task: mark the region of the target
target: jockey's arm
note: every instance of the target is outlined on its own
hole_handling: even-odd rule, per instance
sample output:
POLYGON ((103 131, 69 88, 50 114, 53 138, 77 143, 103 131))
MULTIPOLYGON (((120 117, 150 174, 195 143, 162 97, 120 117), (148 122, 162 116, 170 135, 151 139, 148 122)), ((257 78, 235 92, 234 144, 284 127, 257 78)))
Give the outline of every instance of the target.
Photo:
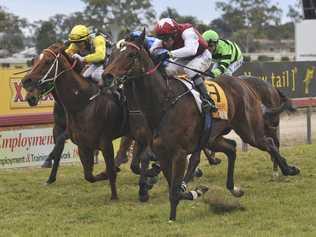
POLYGON ((231 59, 222 59, 217 62, 217 66, 213 69, 212 69, 211 73, 214 77, 215 78, 221 75, 226 71, 230 64, 231 59))
POLYGON ((78 49, 76 45, 73 43, 71 43, 65 51, 67 54, 71 56, 72 55, 76 53, 78 53, 78 49))
POLYGON ((104 37, 100 35, 93 39, 93 43, 95 50, 95 52, 87 55, 84 57, 84 61, 88 63, 96 63, 104 61, 106 56, 106 42, 104 37))
POLYGON ((197 34, 195 32, 193 27, 188 29, 187 29, 182 33, 182 37, 184 41, 184 47, 171 51, 171 53, 172 57, 177 58, 183 58, 193 56, 195 56, 198 50, 199 46, 199 38, 197 34))
POLYGON ((158 48, 162 48, 163 46, 162 47, 162 42, 161 40, 156 38, 153 42, 149 49, 149 52, 152 53, 153 53, 154 50, 158 48))

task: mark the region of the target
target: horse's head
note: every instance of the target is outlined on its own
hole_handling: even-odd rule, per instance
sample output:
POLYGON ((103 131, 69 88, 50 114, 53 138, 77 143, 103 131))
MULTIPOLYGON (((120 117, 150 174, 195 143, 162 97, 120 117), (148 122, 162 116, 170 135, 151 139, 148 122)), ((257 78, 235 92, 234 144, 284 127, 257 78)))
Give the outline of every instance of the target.
POLYGON ((55 80, 62 74, 66 71, 72 69, 73 59, 69 58, 64 51, 64 45, 60 43, 55 43, 48 48, 43 50, 41 54, 33 60, 32 68, 30 72, 26 74, 22 80, 22 84, 23 88, 27 91, 26 99, 30 106, 34 106, 38 104, 39 101, 42 96, 47 94, 53 90, 55 85, 55 80))
POLYGON ((113 52, 112 59, 109 64, 106 68, 103 75, 107 79, 116 79, 114 80, 122 79, 125 81, 124 79, 133 78, 140 78, 146 74, 146 69, 145 67, 151 60, 147 51, 145 47, 145 29, 140 36, 141 37, 133 38, 128 37, 121 41, 117 44, 117 48, 113 52))

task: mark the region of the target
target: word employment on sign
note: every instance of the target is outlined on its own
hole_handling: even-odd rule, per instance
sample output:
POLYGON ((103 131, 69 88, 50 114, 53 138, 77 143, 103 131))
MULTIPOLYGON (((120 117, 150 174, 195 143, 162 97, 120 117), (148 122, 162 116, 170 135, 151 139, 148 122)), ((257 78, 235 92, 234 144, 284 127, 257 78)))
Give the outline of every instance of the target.
MULTIPOLYGON (((37 128, 33 129, 26 129, 3 131, 0 132, 0 168, 22 167, 39 165, 47 158, 49 154, 52 150, 54 146, 54 142, 52 134, 52 128, 37 128)), ((78 151, 77 146, 70 142, 66 142, 63 154, 62 153, 61 161, 78 161, 78 151)))

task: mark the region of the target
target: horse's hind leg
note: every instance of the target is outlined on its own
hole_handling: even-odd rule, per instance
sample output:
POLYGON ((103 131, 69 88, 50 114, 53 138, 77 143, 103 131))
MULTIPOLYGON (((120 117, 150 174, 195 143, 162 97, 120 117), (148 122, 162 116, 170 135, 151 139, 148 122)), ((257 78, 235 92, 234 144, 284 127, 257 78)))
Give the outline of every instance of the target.
POLYGON ((297 167, 288 165, 286 159, 279 154, 278 148, 274 142, 273 138, 264 136, 263 138, 259 138, 258 142, 255 144, 253 145, 255 146, 262 150, 264 150, 268 152, 273 158, 277 163, 281 170, 283 174, 283 175, 288 176, 288 175, 292 176, 296 175, 300 173, 300 171, 297 167))
MULTIPOLYGON (((279 148, 280 144, 279 139, 277 133, 277 127, 267 126, 265 128, 265 135, 272 138, 277 149, 279 152, 279 148)), ((276 159, 271 155, 271 160, 273 163, 273 170, 272 177, 273 179, 277 179, 279 177, 278 168, 278 164, 276 159)))
POLYGON ((222 137, 219 137, 215 142, 215 143, 212 147, 212 151, 217 152, 221 152, 225 153, 228 159, 227 176, 226 188, 236 197, 240 197, 243 196, 244 192, 239 188, 234 185, 234 168, 236 157, 236 142, 233 140, 222 137))
POLYGON ((106 141, 101 148, 102 152, 106 165, 106 167, 110 184, 111 188, 111 200, 115 200, 118 199, 116 184, 116 176, 117 176, 115 163, 114 158, 114 153, 112 141, 106 141))
POLYGON ((132 145, 133 141, 134 140, 130 137, 124 136, 126 137, 122 137, 120 142, 120 146, 115 159, 115 163, 116 167, 118 167, 122 164, 128 162, 127 152, 131 145, 132 145))
POLYGON ((210 165, 217 165, 221 163, 221 159, 215 157, 215 153, 214 151, 210 151, 208 148, 204 148, 203 151, 210 165))

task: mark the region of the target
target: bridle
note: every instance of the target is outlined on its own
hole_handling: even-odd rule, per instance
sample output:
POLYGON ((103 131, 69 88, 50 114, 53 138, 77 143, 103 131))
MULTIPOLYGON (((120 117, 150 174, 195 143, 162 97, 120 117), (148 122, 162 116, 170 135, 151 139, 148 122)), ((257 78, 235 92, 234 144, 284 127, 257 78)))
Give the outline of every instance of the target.
MULTIPOLYGON (((54 60, 51 65, 49 69, 41 79, 36 82, 36 86, 40 88, 41 93, 40 97, 46 96, 47 95, 53 90, 55 85, 55 81, 63 74, 68 71, 73 70, 77 63, 77 60, 74 61, 72 65, 68 68, 58 73, 60 66, 59 58, 63 54, 59 53, 57 54, 52 50, 48 48, 43 50, 42 54, 44 55, 45 53, 46 52, 54 56, 54 60), (54 70, 53 76, 49 78, 50 73, 54 70), (44 85, 48 84, 48 86, 44 85)), ((36 69, 40 64, 41 58, 34 66, 29 73, 30 73, 36 69)))
MULTIPOLYGON (((133 70, 130 70, 124 75, 116 79, 116 80, 118 83, 116 84, 123 84, 127 81, 136 78, 140 78, 144 76, 150 76, 154 74, 158 69, 160 66, 162 62, 160 62, 157 64, 152 68, 146 71, 147 70, 144 70, 140 73, 136 75, 132 75, 132 73, 134 74, 136 73, 131 71, 133 70)), ((135 49, 139 52, 143 51, 144 49, 141 47, 131 42, 125 41, 121 47, 122 48, 121 51, 126 49, 123 48, 129 46, 135 49)))
MULTIPOLYGON (((68 68, 58 73, 59 69, 59 60, 61 53, 56 54, 54 51, 48 48, 43 50, 43 55, 45 51, 46 52, 47 52, 55 57, 55 58, 52 64, 49 69, 43 77, 38 81, 39 85, 41 85, 45 83, 53 81, 54 82, 63 74, 68 71, 73 70, 74 67, 76 66, 77 60, 74 60, 73 64, 68 68), (48 76, 54 68, 55 67, 54 77, 48 78, 48 76)), ((37 65, 34 67, 35 68, 37 65)))

